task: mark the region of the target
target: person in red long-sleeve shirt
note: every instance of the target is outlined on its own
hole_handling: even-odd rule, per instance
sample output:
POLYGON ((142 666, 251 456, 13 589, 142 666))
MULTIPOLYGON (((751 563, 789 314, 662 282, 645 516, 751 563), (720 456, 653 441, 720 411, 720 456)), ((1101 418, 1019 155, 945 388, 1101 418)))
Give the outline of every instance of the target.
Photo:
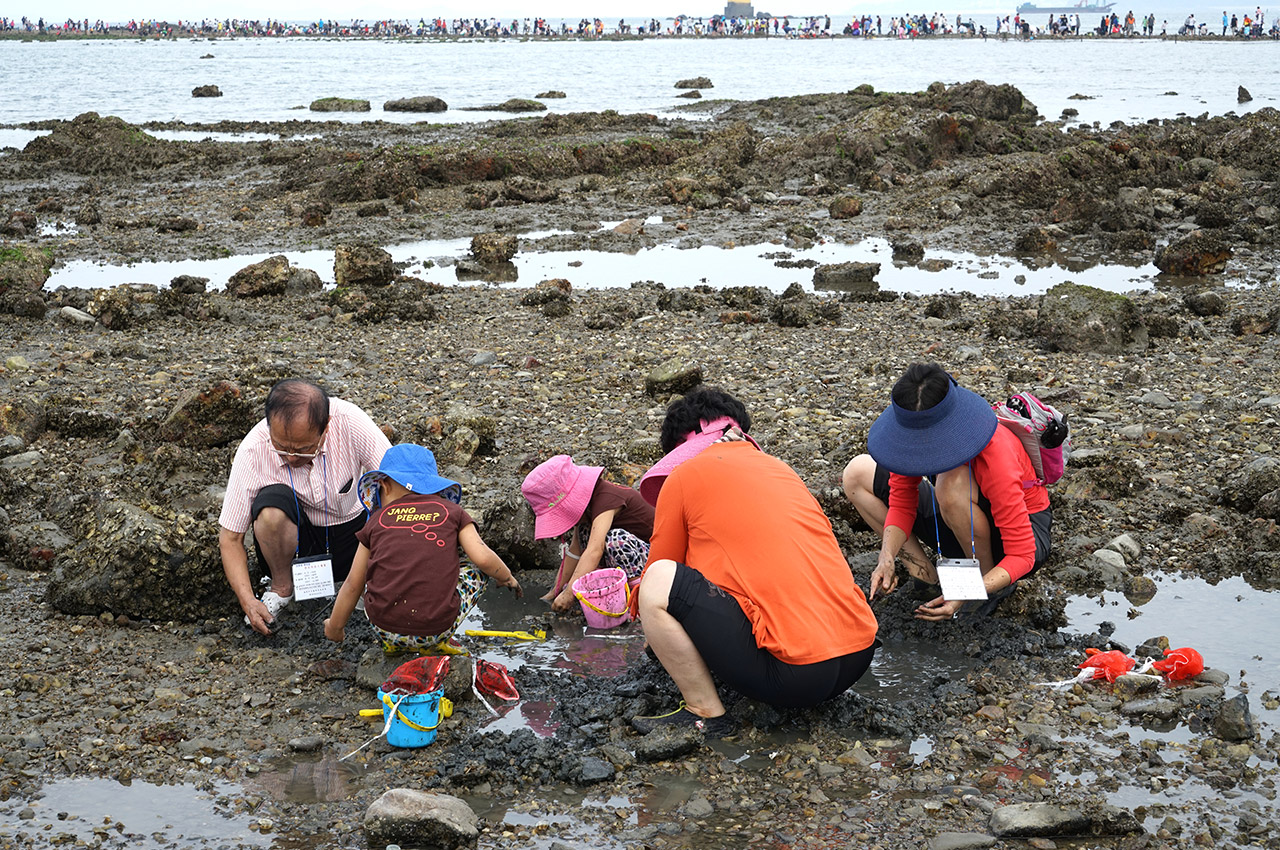
POLYGON ((965 602, 943 598, 935 569, 921 542, 937 543, 941 556, 978 559, 989 601, 965 610, 990 615, 998 601, 1011 593, 1015 582, 1032 574, 1051 552, 1052 513, 1047 492, 1017 436, 999 424, 989 402, 961 387, 938 364, 923 363, 910 366, 893 388, 891 405, 873 424, 868 435, 868 453, 854 458, 842 474, 845 493, 868 525, 883 536, 879 559, 871 578, 870 597, 897 589, 895 559, 901 552, 917 593, 928 599, 915 609, 916 618, 936 621, 954 618, 965 602))

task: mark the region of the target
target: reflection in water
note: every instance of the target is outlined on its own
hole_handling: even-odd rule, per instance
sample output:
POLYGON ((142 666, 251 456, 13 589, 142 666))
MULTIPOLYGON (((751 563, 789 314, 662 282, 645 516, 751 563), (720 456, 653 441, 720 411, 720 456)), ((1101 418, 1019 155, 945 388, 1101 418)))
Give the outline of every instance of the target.
MULTIPOLYGON (((795 282, 813 292, 814 266, 852 262, 879 263, 880 270, 869 289, 926 295, 944 292, 969 292, 979 295, 1034 295, 1066 280, 1116 292, 1150 289, 1158 272, 1154 266, 1073 263, 1073 269, 1052 265, 1037 267, 1009 257, 989 257, 950 251, 929 251, 925 262, 917 266, 893 263, 888 241, 876 237, 853 243, 827 242, 804 249, 782 250, 775 244, 681 248, 673 244, 661 244, 629 253, 582 250, 537 250, 537 239, 562 235, 546 232, 521 234, 523 250, 509 262, 496 267, 481 267, 469 262, 470 239, 439 240, 386 246, 394 261, 404 265, 404 274, 443 284, 455 284, 463 281, 514 282, 530 287, 547 278, 566 278, 577 289, 628 288, 634 281, 653 280, 672 288, 737 286, 746 281, 779 293, 795 282)), ((178 274, 209 278, 211 288, 222 289, 232 274, 271 255, 264 253, 215 259, 111 265, 76 260, 54 269, 45 287, 51 291, 59 286, 100 288, 129 283, 148 283, 164 287, 178 274)), ((332 279, 334 256, 332 250, 283 252, 293 266, 313 270, 324 280, 332 279)))
POLYGON ((124 784, 108 779, 66 779, 46 783, 35 798, 23 804, 18 798, 0 804, 0 836, 16 836, 20 847, 38 846, 33 836, 38 834, 43 844, 151 849, 175 847, 267 847, 272 839, 253 831, 254 819, 247 815, 230 814, 215 795, 236 793, 236 786, 220 782, 205 790, 190 784, 158 785, 142 782, 124 784), (19 813, 25 806, 34 816, 21 819, 19 813))
MULTIPOLYGON (((1246 681, 1271 684, 1280 682, 1280 621, 1275 616, 1277 592, 1253 589, 1243 578, 1235 577, 1211 584, 1202 579, 1154 574, 1156 594, 1141 604, 1133 604, 1118 592, 1105 592, 1096 597, 1078 597, 1070 601, 1065 612, 1073 632, 1088 633, 1105 620, 1116 628, 1111 638, 1132 649, 1150 638, 1165 636, 1173 647, 1192 646, 1203 655, 1206 666, 1229 673, 1234 686, 1240 673, 1246 681)), ((1251 710, 1270 723, 1280 721, 1280 710, 1268 709, 1264 700, 1252 699, 1251 710)))
POLYGON ((273 799, 298 803, 328 802, 346 799, 354 793, 355 787, 362 775, 362 770, 355 762, 339 762, 335 754, 327 754, 318 759, 301 759, 289 757, 272 760, 264 770, 247 781, 247 785, 258 788, 273 799))

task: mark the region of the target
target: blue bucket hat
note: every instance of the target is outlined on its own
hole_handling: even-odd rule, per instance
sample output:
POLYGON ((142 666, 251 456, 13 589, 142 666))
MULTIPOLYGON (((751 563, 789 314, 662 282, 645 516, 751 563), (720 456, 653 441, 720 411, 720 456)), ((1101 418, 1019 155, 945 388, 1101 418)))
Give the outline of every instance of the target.
POLYGON ((384 478, 391 479, 413 493, 422 494, 438 494, 456 503, 461 500, 461 485, 457 482, 438 475, 436 459, 430 449, 414 444, 400 444, 390 448, 385 452, 378 469, 364 474, 358 484, 359 496, 366 509, 372 512, 380 506, 378 482, 384 478))
POLYGON ((878 417, 869 430, 867 443, 869 452, 878 465, 900 475, 923 476, 941 473, 962 465, 976 457, 990 441, 999 423, 992 406, 979 395, 961 387, 952 379, 944 398, 931 408, 917 411, 908 410, 894 402, 878 417))

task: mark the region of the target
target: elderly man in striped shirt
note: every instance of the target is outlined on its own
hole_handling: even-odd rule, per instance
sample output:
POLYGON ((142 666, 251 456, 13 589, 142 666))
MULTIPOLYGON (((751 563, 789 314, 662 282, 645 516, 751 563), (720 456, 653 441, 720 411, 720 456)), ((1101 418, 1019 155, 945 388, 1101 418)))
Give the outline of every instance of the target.
POLYGON ((285 379, 274 386, 267 397, 264 417, 239 444, 233 461, 220 518, 219 545, 224 572, 252 628, 265 635, 275 631, 277 614, 294 599, 294 560, 327 556, 331 561, 334 581, 345 579, 358 545, 354 534, 363 527, 366 517, 358 496, 357 482, 363 473, 376 469, 391 443, 370 417, 356 405, 328 396, 320 386, 298 379, 285 379), (260 600, 255 597, 249 575, 245 536, 251 526, 259 564, 270 574, 271 584, 260 600))

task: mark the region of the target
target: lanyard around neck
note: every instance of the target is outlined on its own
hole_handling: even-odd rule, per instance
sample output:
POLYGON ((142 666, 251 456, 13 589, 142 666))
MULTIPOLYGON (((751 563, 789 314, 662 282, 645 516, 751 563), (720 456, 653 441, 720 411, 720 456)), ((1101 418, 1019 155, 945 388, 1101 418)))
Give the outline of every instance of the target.
MULTIPOLYGON (((327 521, 328 517, 327 496, 327 464, 325 455, 321 453, 322 477, 323 511, 326 522, 324 523, 325 535, 325 555, 330 553, 329 528, 327 521)), ((298 519, 296 526, 295 559, 300 552, 300 534, 301 520, 303 516, 292 475, 292 467, 285 463, 290 486, 295 502, 295 509, 298 519)))
MULTIPOLYGON (((976 545, 972 495, 973 489, 973 475, 972 460, 967 464, 968 468, 970 521, 971 537, 971 557, 975 557, 976 545)), ((937 551, 940 557, 942 551, 938 518, 939 509, 936 498, 936 484, 931 481, 930 493, 934 509, 935 536, 937 544, 937 551)))

